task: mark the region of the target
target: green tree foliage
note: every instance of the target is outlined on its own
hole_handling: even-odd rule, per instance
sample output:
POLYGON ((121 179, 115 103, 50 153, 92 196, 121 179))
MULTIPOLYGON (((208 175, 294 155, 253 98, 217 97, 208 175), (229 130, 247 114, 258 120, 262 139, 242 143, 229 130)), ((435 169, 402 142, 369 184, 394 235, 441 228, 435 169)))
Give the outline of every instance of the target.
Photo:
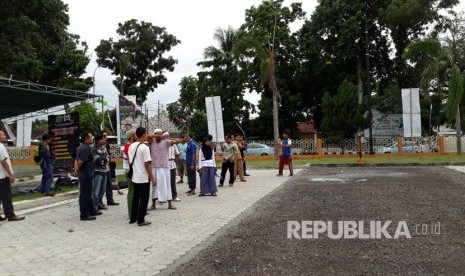
POLYGON ((74 112, 78 112, 80 117, 79 118, 80 128, 82 132, 88 130, 95 134, 100 130, 100 126, 102 121, 102 116, 97 111, 92 104, 84 101, 79 104, 71 108, 66 111, 68 114, 74 112))
POLYGON ((435 33, 442 31, 444 27, 444 23, 446 18, 443 11, 452 8, 460 2, 457 0, 391 0, 385 1, 385 7, 380 9, 380 23, 386 26, 389 30, 395 49, 394 68, 395 78, 401 87, 413 87, 418 85, 419 80, 418 76, 421 71, 403 61, 402 56, 406 48, 412 41, 425 35, 430 30, 434 30, 435 33))
POLYGON ((17 1, 0 1, 0 65, 0 76, 13 78, 19 80, 72 89, 86 91, 92 86, 91 78, 81 79, 89 62, 89 58, 86 56, 87 44, 80 41, 79 36, 66 32, 69 25, 68 7, 60 0, 19 0, 17 1))
POLYGON ((166 83, 167 79, 165 75, 167 71, 172 72, 177 61, 171 56, 165 56, 168 51, 181 42, 176 37, 168 33, 165 28, 155 26, 148 22, 132 19, 123 23, 118 24, 117 34, 121 37, 116 42, 111 38, 107 40, 101 40, 100 44, 95 50, 98 56, 97 63, 101 66, 110 69, 113 75, 119 76, 113 82, 118 89, 122 87, 123 95, 136 95, 138 104, 142 104, 147 98, 148 93, 152 92, 160 85, 166 83))
MULTIPOLYGON (((204 60, 198 63, 202 70, 198 74, 198 98, 196 98, 196 109, 205 110, 205 97, 217 96, 221 96, 223 111, 223 117, 228 119, 224 121, 225 132, 229 132, 236 128, 235 123, 235 119, 242 119, 248 116, 251 105, 248 101, 244 100, 244 91, 241 73, 239 69, 238 61, 232 52, 237 35, 237 31, 231 27, 225 29, 219 28, 215 31, 214 37, 219 47, 211 46, 207 47, 204 52, 204 60)), ((183 93, 181 89, 181 98, 183 93)))
MULTIPOLYGON (((322 120, 322 96, 325 91, 337 91, 338 85, 346 79, 358 84, 358 92, 367 95, 363 88, 366 81, 365 51, 365 2, 356 0, 341 1, 321 0, 310 20, 305 22, 299 34, 299 40, 302 52, 303 65, 299 75, 301 86, 305 94, 304 105, 313 107, 311 111, 314 121, 318 127, 322 120)), ((371 87, 378 87, 381 92, 389 85, 389 78, 392 71, 392 62, 389 56, 390 51, 387 32, 385 28, 379 24, 379 10, 387 1, 376 1, 369 1, 367 22, 369 39, 371 73, 373 77, 371 87)))
MULTIPOLYGON (((269 0, 261 3, 258 7, 254 6, 246 10, 246 16, 245 23, 240 27, 237 40, 236 52, 241 56, 239 65, 243 70, 243 74, 245 78, 245 87, 251 91, 255 91, 261 94, 262 100, 266 101, 265 97, 272 97, 274 93, 268 93, 274 90, 275 94, 279 87, 280 104, 279 113, 283 124, 290 128, 294 126, 296 121, 300 119, 307 109, 302 103, 303 94, 301 88, 296 81, 296 74, 300 67, 300 60, 298 48, 297 35, 290 30, 290 25, 298 20, 303 19, 304 13, 300 3, 292 3, 289 7, 283 6, 283 0, 269 0)), ((268 116, 261 111, 260 115, 268 116)))
POLYGON ((361 127, 363 130, 367 124, 367 120, 363 115, 364 111, 363 106, 358 104, 357 91, 357 86, 345 79, 342 84, 339 86, 337 94, 332 97, 327 91, 323 97, 323 113, 324 115, 321 127, 323 136, 330 142, 338 143, 345 138, 353 138, 357 131, 357 127, 361 127))

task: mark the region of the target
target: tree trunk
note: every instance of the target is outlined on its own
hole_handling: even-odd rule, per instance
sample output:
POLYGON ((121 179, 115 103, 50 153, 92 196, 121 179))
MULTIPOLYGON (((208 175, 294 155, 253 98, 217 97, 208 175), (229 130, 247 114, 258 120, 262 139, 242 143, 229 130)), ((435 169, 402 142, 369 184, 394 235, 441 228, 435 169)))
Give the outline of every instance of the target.
POLYGON ((458 104, 457 108, 456 117, 456 125, 457 149, 457 154, 460 155, 461 155, 462 151, 461 134, 461 122, 460 111, 460 107, 458 104))
POLYGON ((278 110, 278 106, 277 91, 273 91, 273 121, 274 137, 275 151, 275 155, 276 159, 279 159, 279 151, 277 146, 278 144, 279 137, 278 110))

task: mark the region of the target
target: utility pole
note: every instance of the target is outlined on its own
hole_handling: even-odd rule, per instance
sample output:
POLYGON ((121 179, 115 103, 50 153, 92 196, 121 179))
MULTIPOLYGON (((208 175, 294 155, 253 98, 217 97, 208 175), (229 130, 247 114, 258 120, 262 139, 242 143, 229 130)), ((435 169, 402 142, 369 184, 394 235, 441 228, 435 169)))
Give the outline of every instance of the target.
POLYGON ((370 55, 369 43, 368 28, 368 16, 369 12, 368 7, 368 0, 365 0, 365 47, 366 53, 365 57, 366 61, 366 91, 368 99, 368 108, 369 130, 369 151, 370 155, 374 155, 373 140, 373 135, 372 124, 373 116, 372 112, 371 91, 371 82, 370 65, 369 61, 370 55))
POLYGON ((158 123, 157 127, 160 128, 160 103, 158 99, 158 113, 157 117, 158 123))

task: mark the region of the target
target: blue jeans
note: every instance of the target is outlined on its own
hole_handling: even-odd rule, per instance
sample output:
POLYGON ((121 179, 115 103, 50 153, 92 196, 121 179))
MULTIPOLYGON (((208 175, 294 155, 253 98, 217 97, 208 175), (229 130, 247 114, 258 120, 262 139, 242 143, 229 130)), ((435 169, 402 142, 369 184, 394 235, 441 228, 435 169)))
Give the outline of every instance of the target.
POLYGON ((40 192, 43 194, 49 193, 53 182, 54 177, 53 176, 53 166, 51 165, 43 165, 45 166, 41 166, 42 174, 41 184, 40 188, 40 192))
POLYGON ((103 206, 103 202, 102 201, 104 193, 105 193, 107 181, 107 174, 105 171, 104 173, 100 172, 95 172, 94 179, 93 191, 92 200, 94 209, 98 208, 99 204, 103 206))

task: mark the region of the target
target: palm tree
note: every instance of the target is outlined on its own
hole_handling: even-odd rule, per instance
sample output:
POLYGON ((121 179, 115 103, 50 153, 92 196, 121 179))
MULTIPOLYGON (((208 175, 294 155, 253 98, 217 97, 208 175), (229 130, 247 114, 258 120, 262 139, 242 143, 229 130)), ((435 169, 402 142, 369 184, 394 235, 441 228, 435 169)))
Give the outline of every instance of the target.
MULTIPOLYGON (((263 82, 267 81, 270 89, 273 93, 273 120, 274 140, 274 144, 277 145, 279 138, 278 104, 281 99, 280 93, 276 83, 276 70, 275 47, 275 38, 277 21, 277 17, 275 13, 274 29, 271 40, 271 45, 268 47, 264 46, 256 37, 242 33, 238 33, 238 39, 234 46, 233 52, 239 54, 243 54, 250 50, 254 51, 255 57, 260 60, 260 66, 261 78, 263 82)), ((275 155, 278 159, 278 148, 275 146, 275 155)))
POLYGON ((219 47, 211 46, 207 47, 204 51, 204 59, 214 59, 220 57, 231 57, 234 44, 238 31, 230 26, 225 29, 221 28, 220 27, 216 29, 214 34, 214 38, 218 43, 219 47))
POLYGON ((420 88, 424 91, 429 91, 433 82, 437 86, 439 91, 448 90, 448 95, 446 109, 446 115, 449 120, 455 120, 457 135, 457 154, 461 154, 462 150, 461 143, 461 128, 460 105, 464 88, 464 78, 461 73, 460 69, 456 62, 456 58, 453 54, 453 50, 449 47, 443 46, 437 38, 428 38, 421 40, 417 40, 411 43, 406 49, 403 55, 404 60, 416 60, 421 57, 426 57, 427 61, 421 75, 421 81, 420 88))

